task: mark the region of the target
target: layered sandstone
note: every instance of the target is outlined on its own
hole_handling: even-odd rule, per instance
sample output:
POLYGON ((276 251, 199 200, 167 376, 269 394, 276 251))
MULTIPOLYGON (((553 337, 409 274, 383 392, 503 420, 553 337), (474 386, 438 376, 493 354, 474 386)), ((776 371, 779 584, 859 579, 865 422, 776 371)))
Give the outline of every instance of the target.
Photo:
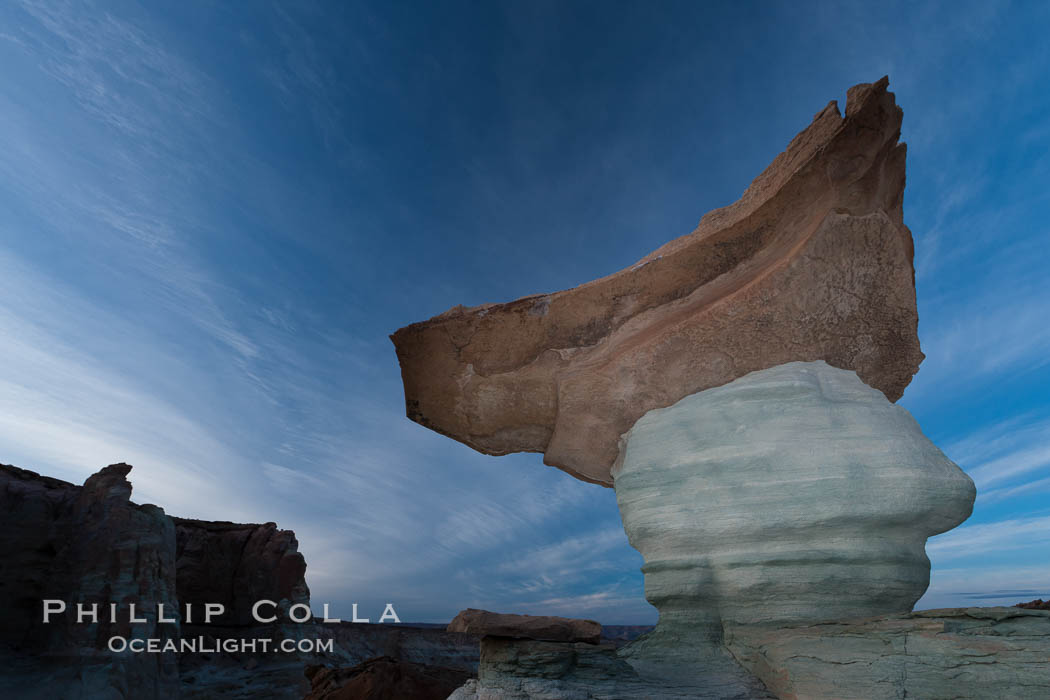
POLYGON ((930 565, 924 549, 927 538, 955 527, 970 515, 975 497, 974 483, 926 437, 910 414, 848 371, 815 362, 789 364, 752 373, 731 383, 691 395, 670 407, 649 412, 624 436, 621 459, 613 469, 617 499, 630 543, 644 556, 645 596, 661 613, 656 629, 632 654, 653 646, 659 656, 674 653, 684 634, 698 644, 720 641, 723 624, 791 624, 910 611, 928 587, 930 565))
POLYGON ((401 367, 408 417, 485 453, 543 452, 546 462, 584 480, 611 486, 618 437, 649 411, 756 371, 794 361, 824 360, 833 366, 852 370, 891 400, 899 398, 922 360, 917 334, 911 235, 902 220, 906 146, 898 141, 902 115, 885 79, 849 89, 844 118, 833 101, 788 146, 733 205, 706 214, 694 232, 670 242, 627 269, 569 290, 472 308, 456 307, 434 318, 402 328, 392 335, 401 367))
POLYGON ((889 700, 899 698, 949 698, 964 700, 1050 698, 1050 611, 994 608, 943 609, 784 628, 729 626, 725 642, 737 657, 780 698, 835 698, 843 700, 889 700))
POLYGON ((169 617, 177 608, 175 584, 175 526, 158 506, 132 504, 128 464, 114 464, 89 477, 82 487, 7 465, 0 465, 0 596, 4 601, 4 613, 0 618, 0 655, 4 660, 0 683, 0 697, 107 697, 177 698, 178 670, 174 654, 112 654, 106 651, 110 636, 168 639, 179 636, 179 624, 158 623, 158 605, 163 604, 169 617), (76 623, 75 603, 98 604, 101 612, 97 623, 76 623), (44 624, 41 613, 44 599, 65 601, 69 609, 44 624), (110 603, 117 603, 121 611, 115 623, 106 615, 110 603), (129 611, 131 603, 145 623, 131 624, 129 611))
MULTIPOLYGON (((283 632, 273 626, 246 633, 252 601, 269 598, 285 609, 296 602, 310 603, 304 578, 305 564, 292 531, 278 530, 274 524, 250 525, 171 518, 155 505, 131 503, 132 486, 126 477, 133 467, 122 463, 103 468, 79 486, 12 466, 0 465, 0 596, 5 601, 0 621, 0 696, 25 698, 92 697, 177 698, 182 690, 178 657, 172 653, 112 653, 107 644, 112 636, 163 640, 192 635, 180 621, 183 604, 194 604, 199 615, 204 603, 222 603, 228 612, 202 632, 215 636, 269 636, 283 632), (99 605, 98 623, 77 623, 75 604, 99 605), (64 601, 68 609, 44 624, 41 615, 44 599, 64 601), (175 623, 159 622, 159 604, 164 604, 166 618, 177 619, 175 623), (146 623, 130 623, 130 604, 146 623), (110 603, 118 605, 117 621, 109 620, 110 603)), ((295 682, 304 682, 301 666, 292 670, 291 696, 301 697, 295 682)), ((219 680, 203 696, 221 697, 219 680)))
POLYGON ((678 653, 646 668, 611 647, 490 638, 482 639, 479 677, 463 685, 448 700, 638 700, 693 700, 834 698, 844 700, 887 700, 899 698, 937 698, 1025 700, 1050 696, 1050 611, 1009 608, 969 608, 936 610, 790 626, 726 624, 726 650, 699 650, 679 643, 678 653))
POLYGON ((448 700, 658 700, 764 700, 776 697, 768 693, 760 680, 742 668, 726 652, 718 656, 709 655, 702 659, 697 655, 684 665, 667 664, 638 670, 622 658, 614 644, 564 643, 495 637, 485 637, 481 640, 478 678, 465 683, 448 700))

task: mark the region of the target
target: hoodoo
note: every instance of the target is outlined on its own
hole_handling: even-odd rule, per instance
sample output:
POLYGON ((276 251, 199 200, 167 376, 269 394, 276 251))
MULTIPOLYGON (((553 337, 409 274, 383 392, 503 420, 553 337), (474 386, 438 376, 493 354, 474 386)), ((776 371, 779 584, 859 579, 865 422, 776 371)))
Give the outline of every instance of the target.
MULTIPOLYGON (((908 411, 895 405, 923 359, 918 342, 912 239, 902 215, 906 148, 899 140, 902 115, 885 79, 849 89, 844 117, 832 101, 732 205, 705 215, 695 231, 664 245, 628 269, 569 290, 471 308, 459 307, 394 332, 409 418, 488 454, 543 452, 545 462, 583 480, 614 487, 629 542, 644 555, 645 596, 661 613, 655 630, 614 653, 546 646, 541 654, 522 642, 492 641, 483 646, 481 679, 463 697, 519 698, 533 661, 510 664, 505 659, 531 653, 576 659, 558 679, 537 681, 550 696, 578 694, 593 681, 585 669, 604 664, 625 683, 641 683, 623 697, 764 697, 767 689, 789 689, 802 682, 770 669, 770 630, 909 613, 930 583, 926 538, 953 528, 970 516, 976 492, 972 481, 926 437, 908 411)), ((865 688, 876 681, 858 672, 854 680, 865 688)), ((953 681, 944 673, 930 682, 948 687, 953 681)))

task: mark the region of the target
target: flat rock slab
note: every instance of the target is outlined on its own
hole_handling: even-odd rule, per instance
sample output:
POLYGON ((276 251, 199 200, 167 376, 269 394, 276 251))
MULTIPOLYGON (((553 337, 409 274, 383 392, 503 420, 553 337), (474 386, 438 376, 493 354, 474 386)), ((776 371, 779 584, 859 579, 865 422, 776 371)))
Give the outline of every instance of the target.
POLYGON ((969 608, 932 610, 858 620, 776 629, 728 627, 725 642, 736 658, 780 698, 836 698, 844 700, 875 700, 903 698, 1008 699, 1050 698, 1050 611, 1009 608, 969 608))
POLYGON ((632 645, 619 649, 606 645, 555 643, 487 637, 482 640, 479 676, 456 691, 449 700, 728 700, 756 700, 760 698, 866 700, 928 698, 1029 700, 1050 697, 1050 611, 1009 608, 969 608, 936 610, 782 628, 731 625, 726 628, 725 645, 684 646, 646 662, 629 653, 632 645))
POLYGON ((458 614, 447 627, 447 632, 487 636, 515 638, 555 642, 583 642, 591 644, 598 644, 601 637, 601 626, 598 622, 591 620, 550 616, 536 616, 512 614, 503 614, 475 609, 466 609, 458 614))
POLYGON ((486 637, 481 640, 481 659, 478 679, 469 682, 456 691, 448 700, 759 700, 776 698, 765 690, 761 682, 739 667, 724 650, 711 650, 702 660, 698 653, 686 664, 658 665, 637 669, 621 657, 615 646, 547 642, 486 637))
POLYGON ((790 362, 823 360, 835 367, 852 370, 892 401, 899 399, 923 359, 918 340, 911 233, 903 223, 902 202, 905 179, 905 144, 898 143, 902 114, 884 79, 850 88, 844 118, 834 101, 820 111, 734 204, 705 215, 694 232, 671 241, 627 269, 566 291, 469 308, 458 306, 434 318, 402 328, 391 336, 400 362, 408 418, 484 453, 543 452, 545 462, 586 481, 611 486, 610 470, 618 454, 618 438, 649 410, 669 406, 686 396, 730 382, 746 374, 790 362))

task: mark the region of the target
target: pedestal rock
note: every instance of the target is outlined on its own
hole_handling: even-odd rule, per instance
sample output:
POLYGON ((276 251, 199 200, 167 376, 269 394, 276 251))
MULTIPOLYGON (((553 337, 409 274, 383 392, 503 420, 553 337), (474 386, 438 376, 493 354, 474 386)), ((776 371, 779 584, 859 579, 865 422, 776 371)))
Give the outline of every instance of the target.
MULTIPOLYGON (((586 652, 587 663, 641 683, 633 697, 669 697, 688 686, 687 697, 761 697, 778 685, 760 642, 743 667, 725 637, 751 628, 780 629, 832 620, 908 613, 930 582, 926 538, 953 528, 970 515, 976 493, 972 481, 927 439, 907 411, 895 405, 920 364, 911 233, 902 221, 906 147, 899 141, 902 113, 885 79, 848 89, 844 117, 832 101, 751 184, 735 204, 707 213, 693 232, 671 241, 626 269, 565 291, 468 308, 459 306, 391 335, 400 362, 407 417, 484 453, 541 452, 546 462, 581 480, 614 487, 629 541, 644 556, 645 596, 661 613, 655 630, 609 656, 586 652), (631 672, 611 670, 625 660, 631 672)), ((526 692, 533 657, 550 658, 549 642, 506 643, 513 665, 494 652, 472 691, 480 698, 620 697, 612 686, 591 693, 576 682, 589 674, 573 669, 526 692)), ((583 658, 565 650, 558 660, 583 658)))

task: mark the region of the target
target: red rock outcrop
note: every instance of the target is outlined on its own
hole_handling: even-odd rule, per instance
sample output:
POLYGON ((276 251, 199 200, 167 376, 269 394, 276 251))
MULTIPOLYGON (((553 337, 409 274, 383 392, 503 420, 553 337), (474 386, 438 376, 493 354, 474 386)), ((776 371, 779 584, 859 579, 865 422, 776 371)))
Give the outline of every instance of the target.
POLYGON ((460 612, 447 626, 447 632, 476 635, 528 639, 555 642, 581 642, 596 644, 600 642, 602 630, 600 623, 592 620, 551 616, 537 616, 514 614, 504 614, 470 608, 460 612))
POLYGON ((172 653, 108 655, 107 640, 114 635, 166 639, 178 637, 179 624, 158 623, 158 604, 164 604, 169 616, 176 610, 174 525, 160 507, 130 503, 131 485, 126 478, 131 465, 115 463, 88 478, 82 487, 7 465, 0 465, 0 591, 6 604, 0 620, 0 643, 8 672, 0 676, 0 696, 34 698, 37 691, 47 696, 173 698, 178 696, 178 666, 172 653), (77 624, 75 604, 100 605, 97 624, 77 624), (54 615, 47 625, 42 622, 43 599, 61 600, 67 604, 66 613, 54 615), (130 603, 147 622, 131 625, 129 610, 130 603), (117 603, 119 612, 115 623, 108 618, 109 603, 117 603))
POLYGON ((848 90, 845 118, 831 101, 751 185, 738 202, 705 215, 696 230, 661 247, 628 269, 563 292, 468 308, 457 306, 434 318, 402 328, 391 336, 400 360, 408 418, 485 453, 544 452, 544 461, 584 480, 609 486, 619 437, 644 413, 758 370, 794 361, 823 360, 835 367, 852 370, 894 402, 900 397, 923 359, 917 336, 912 237, 902 218, 906 147, 898 141, 902 116, 885 79, 848 90))
POLYGON ((255 524, 242 524, 173 518, 175 524, 177 587, 180 604, 192 603, 201 611, 204 603, 222 603, 226 612, 212 621, 217 625, 256 625, 250 610, 257 600, 272 600, 283 610, 297 603, 309 604, 309 590, 305 581, 306 562, 298 548, 294 532, 278 529, 275 523, 255 524))
MULTIPOLYGON (((293 533, 269 524, 249 525, 170 518, 158 506, 131 503, 130 464, 115 464, 98 471, 80 486, 7 465, 0 465, 0 598, 4 599, 0 628, 0 697, 91 697, 178 698, 180 681, 178 660, 173 653, 110 653, 106 646, 111 636, 171 639, 186 631, 180 623, 159 623, 157 604, 164 604, 166 617, 176 617, 186 603, 194 603, 199 615, 205 603, 222 603, 228 611, 207 631, 239 637, 252 621, 251 606, 258 599, 271 599, 285 609, 293 603, 310 603, 304 576, 306 566, 293 533), (75 604, 100 605, 97 624, 77 623, 75 604), (42 623, 43 599, 66 601, 67 612, 55 615, 47 625, 42 623), (134 603, 145 623, 129 623, 129 604, 134 603), (109 603, 118 604, 117 622, 109 621, 109 603)), ((216 697, 212 688, 204 696, 216 697)))

